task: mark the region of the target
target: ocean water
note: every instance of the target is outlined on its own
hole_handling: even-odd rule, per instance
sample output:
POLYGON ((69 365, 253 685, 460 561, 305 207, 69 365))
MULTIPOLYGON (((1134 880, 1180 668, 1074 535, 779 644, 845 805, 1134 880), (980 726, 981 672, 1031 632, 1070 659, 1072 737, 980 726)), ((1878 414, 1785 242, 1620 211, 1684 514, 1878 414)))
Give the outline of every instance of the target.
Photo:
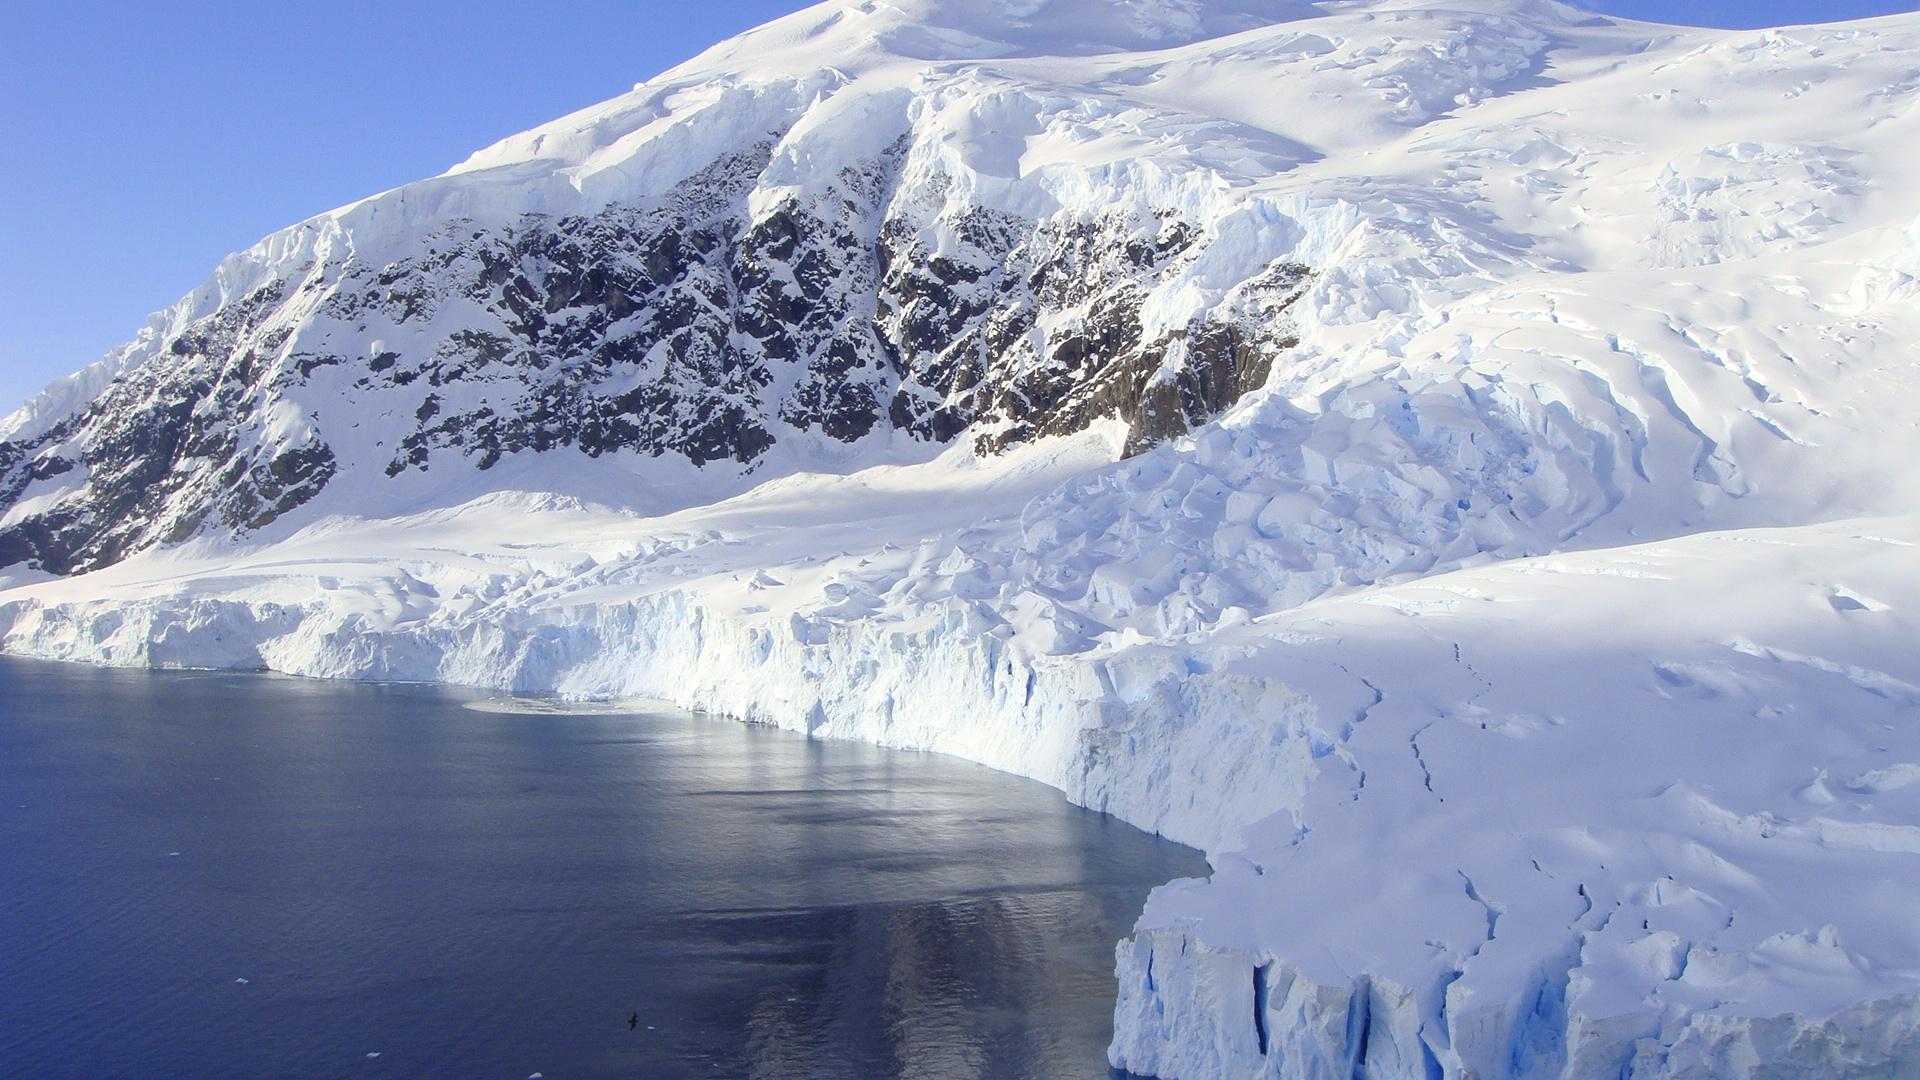
POLYGON ((129 672, 0 660, 0 1075, 12 1077, 770 1077, 1101 1077, 1110 1027, 1112 952, 1153 884, 1205 871, 1199 854, 1068 804, 1053 790, 949 758, 822 741, 715 719, 635 709, 581 715, 475 709, 484 694, 433 688, 333 684, 257 675, 129 672))

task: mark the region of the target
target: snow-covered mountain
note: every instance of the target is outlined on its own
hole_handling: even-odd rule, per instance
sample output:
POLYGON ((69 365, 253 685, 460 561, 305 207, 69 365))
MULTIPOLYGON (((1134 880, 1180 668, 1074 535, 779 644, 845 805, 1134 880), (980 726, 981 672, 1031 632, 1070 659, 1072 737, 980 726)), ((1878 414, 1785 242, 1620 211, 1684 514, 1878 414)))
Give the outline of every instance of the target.
POLYGON ((1115 1065, 1159 1076, 1820 1076, 1920 1071, 1920 471, 1920 356, 1920 16, 1739 34, 1620 22, 1546 0, 835 0, 745 34, 608 102, 486 148, 449 172, 308 220, 241 252, 131 343, 0 421, 0 639, 9 652, 108 663, 264 668, 329 677, 438 680, 584 696, 650 695, 818 733, 953 752, 1053 783, 1074 798, 1209 850, 1216 873, 1159 890, 1120 956, 1115 1065))

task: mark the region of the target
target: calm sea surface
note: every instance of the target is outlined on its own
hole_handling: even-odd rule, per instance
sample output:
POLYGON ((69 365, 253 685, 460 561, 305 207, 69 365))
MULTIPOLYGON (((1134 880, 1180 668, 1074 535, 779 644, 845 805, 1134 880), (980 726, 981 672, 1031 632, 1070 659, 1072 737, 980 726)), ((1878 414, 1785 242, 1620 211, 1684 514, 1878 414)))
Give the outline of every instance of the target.
POLYGON ((331 684, 262 676, 126 672, 0 660, 0 1075, 23 1077, 700 1077, 1102 1077, 1110 1029, 1112 943, 1125 934, 1152 884, 1205 871, 1198 854, 1069 805, 1052 790, 951 759, 828 742, 722 721, 661 714, 533 715, 476 711, 463 691, 331 684))

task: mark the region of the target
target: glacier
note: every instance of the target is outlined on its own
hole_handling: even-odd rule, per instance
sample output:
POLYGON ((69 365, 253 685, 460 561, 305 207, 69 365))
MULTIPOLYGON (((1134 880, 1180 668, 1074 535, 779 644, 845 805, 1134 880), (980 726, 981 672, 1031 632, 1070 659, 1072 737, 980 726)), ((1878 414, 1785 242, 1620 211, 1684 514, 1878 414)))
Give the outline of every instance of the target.
POLYGON ((1632 23, 1545 0, 960 0, 834 0, 747 33, 608 102, 484 149, 445 174, 315 217, 238 254, 131 343, 0 420, 0 649, 53 660, 448 683, 589 699, 649 697, 814 734, 954 754, 1053 784, 1073 800, 1208 852, 1211 876, 1159 888, 1117 954, 1114 1067, 1159 1077, 1920 1076, 1920 478, 1915 376, 1920 304, 1920 16, 1737 33, 1632 23))

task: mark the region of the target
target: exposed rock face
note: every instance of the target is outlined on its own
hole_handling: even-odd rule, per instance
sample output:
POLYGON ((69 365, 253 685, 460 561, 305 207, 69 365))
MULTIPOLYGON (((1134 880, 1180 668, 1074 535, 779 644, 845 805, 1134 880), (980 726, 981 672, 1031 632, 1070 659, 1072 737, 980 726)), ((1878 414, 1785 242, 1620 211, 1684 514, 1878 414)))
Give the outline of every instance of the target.
POLYGON ((1280 260, 1238 286, 1212 314, 1173 328, 1151 328, 1142 310, 1152 286, 1192 264, 1211 240, 1205 225, 1171 212, 1060 212, 1040 220, 978 205, 955 207, 940 183, 902 186, 903 140, 877 158, 843 168, 820 196, 751 212, 777 133, 746 149, 722 155, 659 198, 575 216, 522 215, 500 227, 458 218, 416 239, 410 253, 388 261, 316 256, 193 322, 79 413, 0 446, 0 512, 14 510, 0 534, 0 566, 25 562, 57 574, 93 569, 208 528, 240 533, 261 528, 316 496, 341 470, 334 444, 343 438, 378 448, 386 478, 428 470, 451 454, 488 469, 506 455, 567 449, 595 456, 620 450, 750 467, 787 433, 804 430, 847 444, 888 428, 937 444, 967 435, 988 452, 1118 415, 1130 425, 1129 453, 1191 429, 1259 385, 1295 339, 1285 313, 1306 287, 1308 268, 1280 260), (18 508, 38 482, 84 469, 85 485, 44 507, 18 508), (321 412, 313 398, 381 404, 321 412))
POLYGON ((18 518, 0 532, 0 566, 27 561, 58 574, 108 565, 145 546, 182 540, 209 521, 234 530, 261 528, 314 496, 336 473, 333 452, 311 432, 264 446, 247 436, 261 427, 263 410, 286 380, 303 376, 298 359, 291 366, 262 359, 287 340, 288 332, 274 326, 285 290, 270 284, 171 340, 166 363, 150 365, 113 381, 84 411, 63 419, 34 439, 0 444, 0 509, 13 509, 32 484, 85 470, 85 495, 18 518))

